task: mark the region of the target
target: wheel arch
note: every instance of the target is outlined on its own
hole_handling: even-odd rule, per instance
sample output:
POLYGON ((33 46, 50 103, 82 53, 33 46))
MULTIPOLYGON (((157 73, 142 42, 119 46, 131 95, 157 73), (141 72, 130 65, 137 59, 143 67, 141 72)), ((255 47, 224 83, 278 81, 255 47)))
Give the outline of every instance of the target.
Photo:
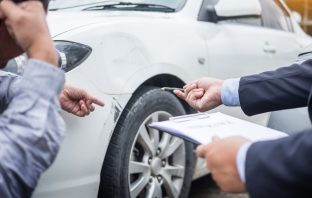
MULTIPOLYGON (((133 95, 134 95, 140 90, 144 87, 147 86, 160 87, 158 88, 165 87, 174 87, 181 88, 186 84, 183 80, 178 77, 174 75, 168 74, 160 74, 150 78, 141 84, 136 90, 133 95)), ((193 108, 189 106, 186 102, 180 99, 179 100, 185 110, 187 114, 194 113, 196 112, 193 108)))

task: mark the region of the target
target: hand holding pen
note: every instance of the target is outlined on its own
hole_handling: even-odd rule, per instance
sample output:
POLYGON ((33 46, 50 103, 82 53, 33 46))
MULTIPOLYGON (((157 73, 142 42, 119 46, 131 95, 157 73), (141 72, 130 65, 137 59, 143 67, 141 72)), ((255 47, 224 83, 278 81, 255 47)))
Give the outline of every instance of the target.
POLYGON ((179 91, 184 92, 184 89, 182 88, 166 87, 162 87, 164 88, 161 88, 161 90, 171 92, 173 93, 175 91, 179 91))
POLYGON ((192 83, 188 84, 183 87, 183 91, 179 90, 174 90, 173 93, 178 97, 183 100, 184 100, 193 108, 201 112, 204 112, 215 108, 222 104, 221 95, 221 91, 223 83, 223 80, 216 79, 210 78, 202 78, 192 83))

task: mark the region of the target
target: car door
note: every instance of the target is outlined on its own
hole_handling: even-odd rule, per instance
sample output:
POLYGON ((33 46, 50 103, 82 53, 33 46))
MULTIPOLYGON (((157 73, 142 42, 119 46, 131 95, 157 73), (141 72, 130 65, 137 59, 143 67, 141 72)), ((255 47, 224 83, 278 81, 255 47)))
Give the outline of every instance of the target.
MULTIPOLYGON (((264 27, 263 14, 264 13, 262 3, 258 0, 249 0, 255 3, 255 6, 257 2, 260 8, 260 13, 257 7, 249 9, 255 13, 249 12, 248 15, 244 14, 222 18, 214 23, 208 23, 202 19, 201 26, 202 30, 207 47, 208 51, 207 58, 209 62, 208 76, 224 79, 259 73, 264 71, 273 70, 283 65, 288 64, 294 60, 297 55, 297 51, 299 47, 296 43, 294 37, 290 38, 293 33, 264 27)), ((261 124, 266 124, 268 114, 262 115, 251 118, 246 118, 239 109, 222 108, 217 111, 225 112, 237 117, 243 118, 261 124)), ((231 4, 232 14, 236 9, 238 13, 242 10, 240 6, 245 3, 245 0, 241 0, 239 4, 231 4)), ((219 2, 224 0, 215 1, 211 0, 205 0, 203 6, 213 7, 219 2)), ((266 14, 271 14, 269 10, 266 14)), ((270 0, 260 0, 263 1, 272 1, 270 0)))
POLYGON ((274 52, 270 43, 271 31, 262 28, 260 18, 245 18, 244 20, 238 19, 237 20, 223 21, 218 23, 219 34, 212 39, 207 40, 207 45, 209 50, 210 70, 209 74, 219 78, 230 78, 253 74, 268 70, 274 69, 276 65, 274 52))
MULTIPOLYGON (((275 53, 270 47, 272 47, 270 43, 272 30, 262 27, 262 21, 261 14, 256 12, 245 16, 230 17, 227 19, 223 19, 218 21, 214 24, 201 20, 202 34, 207 35, 204 39, 206 43, 208 51, 207 58, 209 61, 209 76, 226 79, 227 78, 240 77, 244 75, 252 74, 276 68, 275 53)), ((236 10, 240 10, 240 4, 235 4, 231 9, 236 10)), ((204 2, 203 6, 208 3, 212 3, 212 0, 206 0, 206 4, 204 2)))
POLYGON ((270 34, 267 39, 268 41, 263 49, 266 53, 270 53, 274 59, 275 64, 279 66, 287 66, 295 62, 299 53, 304 46, 302 43, 298 42, 298 35, 295 33, 292 20, 290 14, 285 6, 285 4, 279 0, 260 0, 261 5, 262 9, 262 20, 264 28, 270 29, 270 34))

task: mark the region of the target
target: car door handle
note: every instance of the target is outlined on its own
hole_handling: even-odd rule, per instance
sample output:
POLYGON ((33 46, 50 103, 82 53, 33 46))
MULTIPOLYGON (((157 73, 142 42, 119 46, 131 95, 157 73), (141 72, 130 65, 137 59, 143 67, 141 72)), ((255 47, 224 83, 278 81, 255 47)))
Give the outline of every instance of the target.
POLYGON ((268 54, 276 54, 277 51, 275 47, 269 45, 265 45, 267 46, 264 46, 263 51, 268 54))

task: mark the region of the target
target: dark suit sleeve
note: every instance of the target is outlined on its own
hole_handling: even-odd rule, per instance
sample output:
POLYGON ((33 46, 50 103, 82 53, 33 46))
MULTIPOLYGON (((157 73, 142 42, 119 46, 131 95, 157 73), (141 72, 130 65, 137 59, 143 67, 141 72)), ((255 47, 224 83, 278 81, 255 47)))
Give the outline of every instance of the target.
POLYGON ((256 75, 242 77, 240 81, 239 92, 239 96, 242 109, 248 116, 252 115, 273 111, 307 106, 312 83, 312 60, 308 60, 300 64, 296 64, 273 71, 263 73, 256 75))
POLYGON ((247 153, 246 164, 246 182, 247 188, 252 198, 264 198, 271 197, 278 198, 311 197, 312 193, 312 130, 308 130, 300 134, 278 140, 255 143, 250 147, 247 153))

